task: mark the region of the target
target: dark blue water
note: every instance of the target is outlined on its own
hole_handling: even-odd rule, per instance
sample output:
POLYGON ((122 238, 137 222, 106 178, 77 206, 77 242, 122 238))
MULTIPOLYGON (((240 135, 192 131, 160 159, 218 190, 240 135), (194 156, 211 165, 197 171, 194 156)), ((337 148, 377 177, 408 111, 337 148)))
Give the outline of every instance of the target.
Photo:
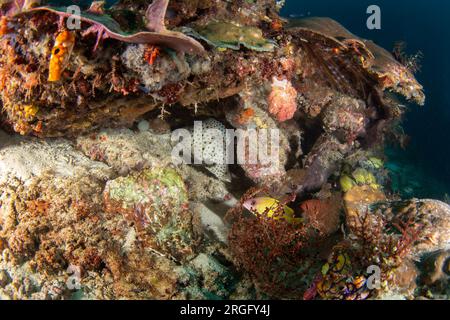
POLYGON ((415 191, 418 197, 433 197, 442 198, 445 193, 450 193, 450 21, 450 1, 446 0, 381 0, 377 1, 357 0, 287 0, 286 6, 282 11, 283 16, 328 16, 340 22, 355 34, 373 40, 387 49, 391 49, 394 43, 399 40, 404 41, 408 44, 407 50, 411 53, 421 50, 424 54, 422 72, 416 76, 424 86, 427 96, 427 102, 425 107, 410 106, 404 125, 405 131, 412 139, 407 151, 389 150, 389 155, 397 170, 404 170, 403 183, 414 179, 414 185, 421 184, 415 191), (367 15, 366 11, 368 6, 374 4, 380 6, 382 15, 382 30, 369 30, 366 26, 367 15))

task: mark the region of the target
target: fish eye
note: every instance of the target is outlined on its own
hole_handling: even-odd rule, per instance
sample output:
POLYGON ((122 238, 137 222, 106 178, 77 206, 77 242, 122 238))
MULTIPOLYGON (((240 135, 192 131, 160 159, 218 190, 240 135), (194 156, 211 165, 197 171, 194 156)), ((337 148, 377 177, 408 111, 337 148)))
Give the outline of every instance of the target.
POLYGON ((59 54, 61 50, 59 49, 61 48, 57 48, 54 50, 54 54, 57 55, 59 54))

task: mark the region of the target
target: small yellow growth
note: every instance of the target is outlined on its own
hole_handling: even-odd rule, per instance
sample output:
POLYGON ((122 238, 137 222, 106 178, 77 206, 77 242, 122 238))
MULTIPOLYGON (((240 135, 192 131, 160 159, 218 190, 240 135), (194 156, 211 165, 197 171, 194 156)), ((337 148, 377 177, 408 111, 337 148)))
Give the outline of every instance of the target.
POLYGON ((254 121, 256 125, 259 129, 267 129, 268 127, 269 126, 265 123, 263 121, 260 117, 256 117, 255 116, 254 121))
POLYGON ((288 43, 284 48, 284 53, 288 56, 294 55, 295 51, 295 48, 293 44, 292 43, 288 43))
POLYGON ((366 278, 363 276, 358 276, 354 279, 353 284, 355 285, 356 289, 360 289, 361 288, 365 285, 366 281, 366 278))
POLYGON ((347 254, 341 254, 337 256, 335 267, 335 271, 340 271, 344 269, 346 267, 350 267, 350 259, 347 254))
POLYGON ((12 109, 14 114, 20 117, 28 120, 34 118, 39 111, 39 107, 32 105, 24 105, 20 104, 18 105, 14 105, 12 109))
POLYGON ((356 186, 356 182, 350 177, 347 175, 342 175, 340 179, 340 182, 341 188, 345 193, 349 191, 355 186, 356 186))
POLYGON ((52 54, 50 59, 49 70, 49 75, 48 82, 55 82, 60 80, 62 74, 66 67, 68 63, 74 47, 75 43, 75 33, 65 30, 60 32, 56 38, 54 46, 52 50, 52 54))
POLYGON ((372 166, 376 169, 380 169, 384 167, 384 163, 383 160, 380 159, 375 157, 370 157, 368 160, 372 166))
POLYGON ((31 105, 27 105, 23 107, 24 112, 25 116, 25 118, 32 118, 36 116, 36 115, 39 111, 39 107, 31 105))
POLYGON ((321 272, 323 276, 327 275, 330 269, 330 267, 329 263, 327 263, 323 265, 321 271, 321 272))
POLYGON ((377 183, 376 177, 372 173, 367 170, 362 168, 358 168, 350 175, 342 174, 340 180, 340 186, 344 193, 346 193, 353 189, 356 186, 362 186, 366 185, 370 186, 376 190, 383 188, 377 183))
POLYGON ((375 176, 370 172, 364 169, 361 168, 357 169, 351 174, 358 185, 363 185, 368 184, 366 185, 376 184, 377 182, 375 176))

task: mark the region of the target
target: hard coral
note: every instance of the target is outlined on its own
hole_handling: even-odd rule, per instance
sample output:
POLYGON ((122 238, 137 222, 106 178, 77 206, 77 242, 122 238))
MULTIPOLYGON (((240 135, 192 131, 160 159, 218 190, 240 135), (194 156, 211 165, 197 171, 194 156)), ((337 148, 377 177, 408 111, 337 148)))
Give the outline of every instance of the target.
MULTIPOLYGON (((377 81, 382 90, 391 90, 420 105, 425 104, 425 96, 423 90, 423 86, 419 84, 410 70, 395 59, 389 52, 375 44, 374 42, 362 39, 354 35, 337 22, 329 18, 319 18, 315 17, 295 21, 292 26, 297 27, 292 29, 293 32, 304 34, 306 40, 305 44, 310 50, 314 50, 314 43, 322 41, 333 43, 333 47, 339 50, 328 53, 323 53, 331 58, 336 65, 340 64, 351 56, 359 61, 359 65, 354 64, 355 71, 360 72, 361 68, 377 81)), ((331 67, 332 74, 342 76, 341 80, 330 79, 338 89, 347 93, 364 90, 364 84, 369 78, 349 76, 347 68, 331 67)))
MULTIPOLYGON (((141 85, 142 90, 146 92, 154 92, 162 90, 165 86, 172 85, 177 85, 188 78, 190 71, 190 67, 186 61, 177 57, 172 58, 162 51, 154 47, 150 48, 146 45, 140 44, 142 45, 129 45, 122 54, 120 58, 122 63, 128 68, 130 73, 138 79, 141 85), (159 60, 155 58, 159 56, 159 60)), ((169 93, 177 94, 177 90, 169 90, 169 93)), ((170 99, 173 103, 175 99, 170 99)))
POLYGON ((441 294, 446 294, 450 289, 450 250, 439 250, 428 255, 421 261, 421 265, 424 271, 422 276, 419 282, 427 285, 427 287, 431 289, 433 293, 437 295, 441 294))

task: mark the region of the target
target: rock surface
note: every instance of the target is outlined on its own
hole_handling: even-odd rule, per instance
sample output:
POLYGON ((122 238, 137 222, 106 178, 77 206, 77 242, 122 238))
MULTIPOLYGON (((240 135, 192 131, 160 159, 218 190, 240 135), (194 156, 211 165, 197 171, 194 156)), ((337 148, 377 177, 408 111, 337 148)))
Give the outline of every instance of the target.
MULTIPOLYGON (((195 231, 202 222, 193 220, 187 204, 188 194, 181 176, 172 169, 160 169, 160 160, 139 151, 145 150, 145 144, 137 148, 135 139, 124 140, 118 139, 109 144, 110 150, 132 150, 120 159, 120 152, 109 151, 108 161, 102 162, 90 159, 70 141, 61 139, 55 140, 42 140, 13 136, 1 132, 0 170, 1 192, 0 231, 1 248, 0 263, 0 299, 89 299, 150 298, 157 299, 180 298, 228 298, 239 287, 239 298, 247 298, 252 286, 244 283, 245 290, 239 285, 241 276, 216 260, 225 261, 226 250, 220 246, 205 240, 195 231), (121 160, 136 160, 125 164, 128 174, 122 177, 124 164, 121 160), (167 219, 157 215, 158 210, 171 214, 167 219), (136 170, 136 164, 144 161, 146 169, 136 170), (149 228, 142 228, 142 221, 149 222, 149 228), (130 208, 135 215, 132 220, 128 214, 130 208), (205 278, 209 279, 207 283, 200 284, 205 278), (150 217, 148 221, 138 214, 150 217), (81 286, 70 286, 72 282, 81 286)), ((109 132, 115 138, 125 132, 109 132)), ((124 131, 131 137, 140 134, 124 131)))

